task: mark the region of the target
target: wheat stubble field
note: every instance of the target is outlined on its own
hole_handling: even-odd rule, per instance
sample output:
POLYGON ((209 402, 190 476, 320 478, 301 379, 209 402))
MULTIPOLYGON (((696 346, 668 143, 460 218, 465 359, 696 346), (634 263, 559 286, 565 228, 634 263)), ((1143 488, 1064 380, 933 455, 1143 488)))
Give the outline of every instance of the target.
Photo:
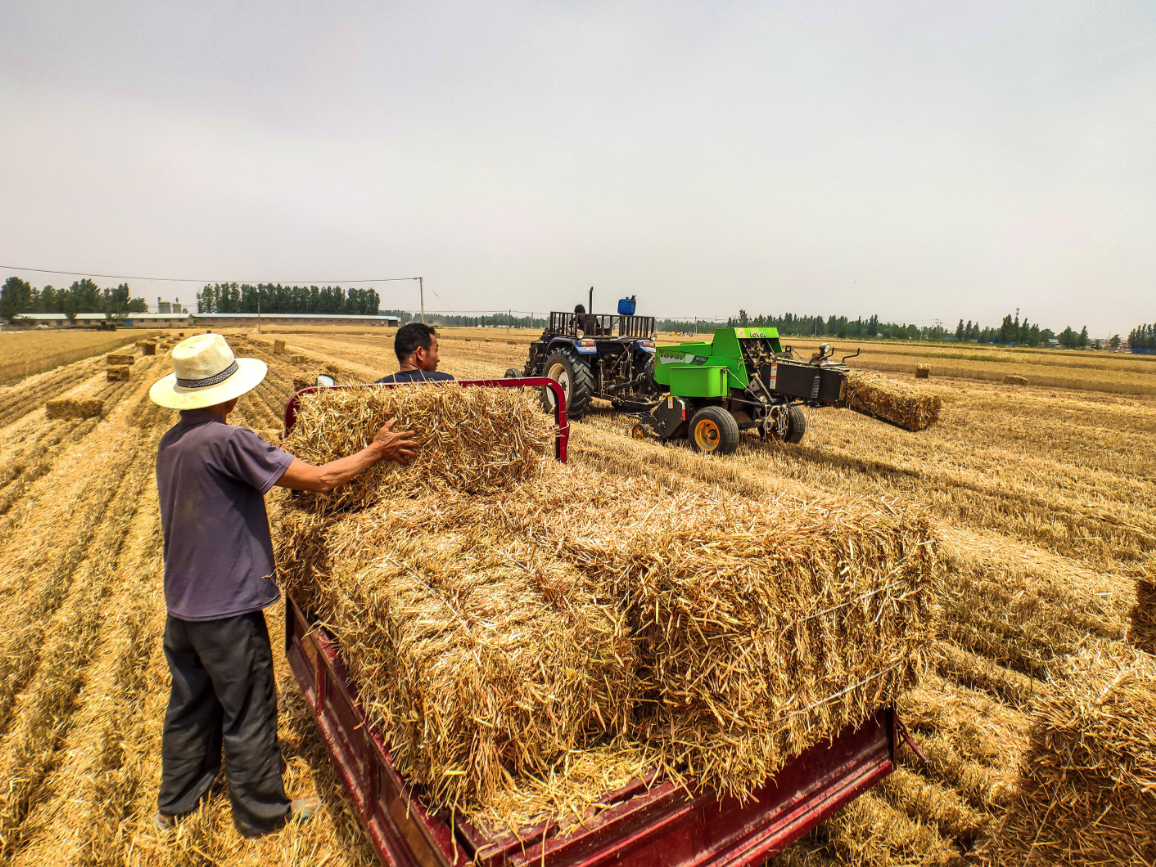
MULTIPOLYGON (((802 445, 768 445, 749 435, 735 455, 719 460, 625 436, 630 420, 606 407, 571 429, 571 462, 673 489, 716 488, 758 498, 794 488, 902 499, 926 508, 937 521, 944 567, 942 632, 934 666, 900 708, 928 760, 921 763, 906 749, 900 771, 777 859, 787 865, 960 864, 1006 809, 1015 792, 1018 759, 1026 746, 1031 697, 1084 642, 1126 637, 1138 577, 1156 554, 1156 360, 1128 356, 869 344, 857 363, 909 377, 917 362, 932 365, 930 385, 945 399, 940 425, 915 435, 842 410, 814 410, 802 445), (1025 375, 1029 386, 1002 385, 1003 373, 1025 375)), ((160 641, 164 615, 161 581, 161 539, 153 473, 156 444, 176 415, 147 401, 148 386, 170 369, 167 351, 137 358, 129 382, 105 382, 102 358, 79 360, 0 388, 0 601, 6 615, 0 633, 0 860, 14 864, 374 864, 287 667, 280 659, 281 732, 292 796, 319 794, 328 807, 320 819, 251 844, 232 830, 226 795, 219 792, 169 845, 157 840, 150 827, 159 771, 159 737, 168 684, 160 641), (58 397, 101 397, 106 403, 103 417, 76 421, 46 420, 44 403, 58 397)), ((286 354, 272 354, 272 335, 228 335, 240 352, 269 362, 269 377, 229 419, 276 441, 293 381, 333 365, 339 382, 366 381, 393 370, 392 333, 333 330, 277 334, 288 343, 286 354)), ((493 376, 523 364, 530 333, 450 329, 442 340, 443 368, 461 378, 493 376)), ((281 629, 280 606, 269 612, 275 636, 281 629)))

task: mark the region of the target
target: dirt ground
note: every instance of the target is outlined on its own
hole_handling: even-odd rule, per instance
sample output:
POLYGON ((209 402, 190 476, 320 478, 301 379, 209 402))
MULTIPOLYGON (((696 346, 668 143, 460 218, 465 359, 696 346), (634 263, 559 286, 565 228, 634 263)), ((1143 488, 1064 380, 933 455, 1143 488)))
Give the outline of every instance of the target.
MULTIPOLYGON (((670 488, 708 486, 762 498, 791 489, 899 498, 927 508, 938 524, 944 571, 942 634, 934 667, 900 707, 928 761, 903 751, 900 771, 778 858, 780 864, 958 864, 1008 806, 1029 723, 1028 702, 1065 656, 1090 637, 1123 639, 1135 599, 1135 575, 1156 552, 1156 360, 1109 354, 873 343, 853 363, 908 379, 917 363, 931 364, 929 387, 943 397, 940 424, 915 435, 843 410, 814 409, 802 444, 769 444, 747 434, 734 456, 705 458, 685 446, 628 439, 630 420, 605 405, 571 428, 571 461, 670 488), (1004 385, 1003 374, 1026 375, 1027 386, 1004 385)), ((138 356, 128 382, 106 382, 101 358, 82 358, 0 388, 0 601, 8 611, 0 651, 0 857, 13 864, 373 864, 373 855, 354 819, 288 668, 279 656, 281 731, 292 795, 319 794, 327 808, 317 820, 251 844, 232 830, 226 794, 220 793, 167 845, 149 827, 159 775, 159 738, 168 685, 160 641, 164 615, 161 581, 161 540, 153 470, 157 443, 176 415, 147 401, 148 387, 172 368, 162 349, 155 358, 138 356), (43 404, 57 397, 102 397, 103 417, 76 421, 47 420, 43 404)), ((275 334, 288 343, 285 354, 272 354, 273 334, 230 334, 242 351, 268 361, 270 374, 229 419, 277 442, 293 381, 335 366, 339 382, 367 381, 396 369, 391 332, 326 329, 275 334)), ((446 328, 441 344, 442 368, 460 378, 491 377, 523 364, 532 332, 446 328)), ((269 612, 271 631, 281 633, 279 605, 269 612)), ((105 352, 139 338, 120 332, 105 352)), ((795 342, 808 355, 816 342, 795 342)))

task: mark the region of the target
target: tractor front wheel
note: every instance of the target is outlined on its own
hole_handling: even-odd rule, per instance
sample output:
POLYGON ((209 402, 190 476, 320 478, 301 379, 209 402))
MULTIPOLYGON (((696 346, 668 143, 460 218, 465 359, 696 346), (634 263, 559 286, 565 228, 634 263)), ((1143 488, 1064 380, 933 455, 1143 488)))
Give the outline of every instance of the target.
MULTIPOLYGON (((589 406, 594 388, 593 375, 588 365, 570 348, 562 348, 550 354, 544 366, 544 375, 558 382, 566 397, 566 409, 569 416, 579 418, 589 406)), ((554 392, 548 388, 542 388, 542 405, 548 411, 553 411, 554 403, 554 392)))
POLYGON ((695 450, 702 453, 723 455, 732 453, 738 447, 740 434, 738 423, 730 412, 720 406, 707 406, 695 413, 690 422, 689 438, 692 446, 695 450))

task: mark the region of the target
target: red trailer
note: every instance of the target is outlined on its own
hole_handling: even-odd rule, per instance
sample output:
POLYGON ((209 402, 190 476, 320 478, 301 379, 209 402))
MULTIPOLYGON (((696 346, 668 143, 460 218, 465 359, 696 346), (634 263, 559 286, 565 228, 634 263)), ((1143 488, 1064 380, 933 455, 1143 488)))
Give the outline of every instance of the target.
MULTIPOLYGON (((895 764, 899 725, 893 707, 882 707, 866 721, 801 754, 744 801, 658 779, 638 780, 599 799, 610 808, 591 812, 577 828, 562 829, 553 821, 515 834, 458 820, 452 827, 446 818, 429 810, 420 791, 398 774, 387 744, 367 721, 334 640, 289 598, 286 602, 286 654, 361 823, 383 864, 392 867, 450 867, 474 862, 487 867, 742 867, 761 864, 891 772, 895 764)), ((536 378, 465 382, 461 385, 558 387, 555 382, 536 378)), ((564 460, 567 432, 563 400, 554 401, 559 429, 558 459, 564 460)), ((286 410, 286 428, 291 428, 296 415, 296 395, 286 410)))

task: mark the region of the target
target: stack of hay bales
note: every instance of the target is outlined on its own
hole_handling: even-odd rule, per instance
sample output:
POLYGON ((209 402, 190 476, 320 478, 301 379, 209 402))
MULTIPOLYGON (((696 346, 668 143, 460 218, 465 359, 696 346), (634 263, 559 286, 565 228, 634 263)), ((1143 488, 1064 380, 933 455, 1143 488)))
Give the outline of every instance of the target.
POLYGON ((82 419, 98 417, 103 413, 104 401, 100 399, 59 399, 46 402, 46 414, 48 419, 82 419))
POLYGON ((273 343, 273 353, 276 355, 284 354, 286 349, 285 340, 275 339, 273 343))
POLYGON ((918 379, 928 379, 930 375, 930 366, 925 364, 919 364, 916 366, 915 377, 918 379))
MULTIPOLYGON (((932 636, 933 555, 927 515, 863 499, 753 502, 722 494, 665 491, 552 462, 546 418, 529 397, 512 390, 414 386, 390 390, 320 391, 306 397, 286 450, 317 463, 358 449, 388 414, 419 432, 420 456, 409 469, 386 464, 332 494, 296 494, 284 510, 277 534, 279 573, 284 587, 335 632, 372 722, 392 745, 401 772, 430 791, 441 805, 483 818, 528 779, 553 779, 555 763, 582 750, 622 743, 638 767, 697 777, 699 784, 743 796, 804 749, 861 720, 917 680, 932 636)), ((603 791, 577 794, 568 809, 588 807, 603 791)))
POLYGON ((1021 768, 1020 790, 986 854, 993 864, 1061 865, 1111 864, 1144 867, 1156 863, 1156 658, 1121 644, 1107 644, 1089 648, 1073 662, 1064 680, 1054 684, 1035 701, 1029 752, 1021 768))
POLYGON ((937 422, 942 406, 942 399, 937 395, 924 391, 905 383, 871 372, 860 370, 851 370, 846 377, 839 400, 853 409, 884 420, 911 431, 922 431, 937 422))

